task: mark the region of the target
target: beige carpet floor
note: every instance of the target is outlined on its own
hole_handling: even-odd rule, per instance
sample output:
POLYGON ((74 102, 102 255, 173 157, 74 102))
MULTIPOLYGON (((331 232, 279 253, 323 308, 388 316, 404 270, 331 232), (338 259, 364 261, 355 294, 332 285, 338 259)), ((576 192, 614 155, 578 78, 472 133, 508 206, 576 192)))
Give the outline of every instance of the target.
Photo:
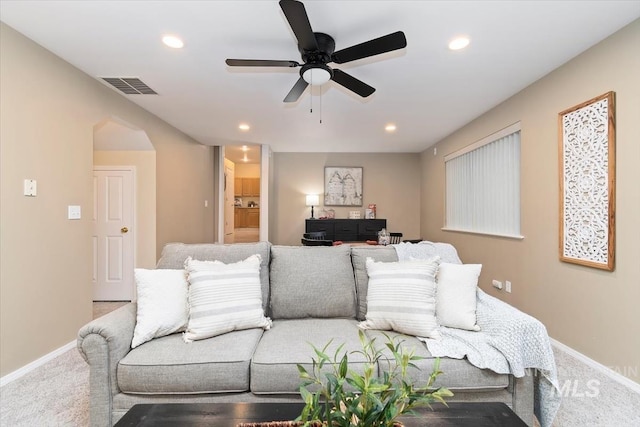
MULTIPOLYGON (((89 372, 88 367, 76 349, 71 349, 40 367, 4 386, 0 390, 0 427, 89 426, 89 385, 89 372)), ((554 423, 554 427, 640 427, 640 394, 608 378, 560 350, 556 349, 555 354, 558 367, 560 385, 563 389, 563 402, 554 423)), ((94 303, 94 315, 99 316, 122 305, 124 303, 94 303)))

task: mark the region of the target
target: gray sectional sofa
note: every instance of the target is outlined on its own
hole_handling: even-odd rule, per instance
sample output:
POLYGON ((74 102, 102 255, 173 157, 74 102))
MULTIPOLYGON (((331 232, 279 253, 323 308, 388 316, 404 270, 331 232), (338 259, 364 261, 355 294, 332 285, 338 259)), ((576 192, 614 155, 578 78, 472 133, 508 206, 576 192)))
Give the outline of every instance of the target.
MULTIPOLYGON (((299 378, 296 364, 310 364, 312 355, 311 343, 320 348, 332 339, 335 346, 344 343, 347 350, 360 350, 357 321, 365 319, 367 287, 366 256, 378 261, 398 261, 394 247, 340 246, 333 247, 277 246, 261 242, 253 244, 170 244, 165 247, 157 265, 159 269, 182 269, 188 256, 198 260, 219 260, 225 263, 237 262, 257 253, 261 258, 260 274, 263 308, 273 322, 269 331, 258 328, 232 332, 186 344, 179 333, 154 339, 132 349, 131 344, 136 322, 136 303, 132 303, 82 326, 78 336, 78 349, 90 367, 90 414, 92 426, 112 426, 134 405, 140 403, 252 402, 278 402, 299 401, 299 378)), ((441 359, 442 374, 435 385, 446 386, 456 394, 450 401, 497 401, 506 403, 529 425, 533 425, 533 376, 517 378, 474 367, 467 360, 441 359)), ((412 373, 418 382, 431 373, 434 360, 422 342, 412 336, 402 336, 404 346, 412 346, 425 359, 418 361, 420 369, 412 373)), ((353 355, 349 357, 354 368, 362 361, 353 355)), ((382 332, 367 330, 367 335, 381 337, 382 332)))

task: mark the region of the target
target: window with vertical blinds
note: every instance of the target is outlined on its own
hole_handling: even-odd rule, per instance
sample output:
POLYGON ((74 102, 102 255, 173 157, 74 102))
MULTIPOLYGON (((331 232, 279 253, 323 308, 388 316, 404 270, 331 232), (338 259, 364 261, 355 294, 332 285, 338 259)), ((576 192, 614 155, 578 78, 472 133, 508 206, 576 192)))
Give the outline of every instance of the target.
POLYGON ((468 232, 516 238, 523 238, 520 233, 520 124, 519 122, 445 157, 446 212, 444 230, 468 232))

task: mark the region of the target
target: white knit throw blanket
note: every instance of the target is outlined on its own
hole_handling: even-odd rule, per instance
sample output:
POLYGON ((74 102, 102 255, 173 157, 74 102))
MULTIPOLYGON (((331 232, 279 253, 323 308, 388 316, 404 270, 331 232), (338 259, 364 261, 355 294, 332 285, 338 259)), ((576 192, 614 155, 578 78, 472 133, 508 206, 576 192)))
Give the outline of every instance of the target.
POLYGON ((460 359, 465 357, 474 366, 503 374, 509 373, 519 378, 524 376, 526 367, 536 369, 534 380, 534 412, 542 427, 551 427, 561 401, 555 361, 547 331, 541 322, 496 298, 477 288, 477 324, 482 328, 479 332, 443 327, 438 328, 442 337, 438 340, 422 338, 433 357, 446 357, 460 359))
MULTIPOLYGON (((510 373, 519 378, 524 376, 527 368, 535 369, 534 386, 534 412, 542 427, 551 427, 560 405, 561 399, 554 356, 546 329, 541 322, 506 303, 489 295, 477 287, 477 323, 482 331, 470 331, 440 326, 439 330, 442 338, 438 340, 425 338, 420 338, 434 357, 446 357, 460 359, 466 357, 471 364, 482 369, 489 369, 497 373, 504 374, 510 373)), ((462 264, 455 248, 449 244, 423 241, 417 244, 405 243, 394 245, 399 260, 418 259, 427 259, 438 254, 442 262, 462 264)))
POLYGON ((435 243, 427 241, 421 241, 421 242, 414 244, 406 242, 392 245, 396 250, 399 260, 420 259, 428 259, 436 255, 440 256, 441 262, 460 264, 462 263, 454 246, 446 243, 435 243))

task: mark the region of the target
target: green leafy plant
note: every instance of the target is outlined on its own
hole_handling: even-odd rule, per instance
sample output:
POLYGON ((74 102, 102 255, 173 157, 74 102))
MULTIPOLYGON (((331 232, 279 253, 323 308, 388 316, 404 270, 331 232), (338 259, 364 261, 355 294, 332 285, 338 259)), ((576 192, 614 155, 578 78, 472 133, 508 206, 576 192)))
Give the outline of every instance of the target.
POLYGON ((304 426, 317 425, 319 421, 328 426, 335 427, 352 427, 356 426, 377 427, 390 427, 396 425, 397 416, 409 413, 417 406, 430 406, 434 402, 440 402, 446 405, 444 398, 453 396, 452 392, 443 387, 435 389, 431 386, 442 372, 438 369, 440 360, 436 359, 433 370, 424 386, 418 387, 408 378, 407 371, 410 367, 419 369, 413 362, 423 358, 415 355, 413 350, 407 352, 401 345, 403 341, 396 342, 385 333, 386 341, 384 348, 376 348, 375 339, 368 339, 363 331, 359 331, 362 350, 354 351, 350 354, 361 354, 366 358, 362 375, 349 368, 349 354, 343 350, 345 344, 339 345, 332 357, 326 354, 332 340, 321 349, 312 345, 315 355, 312 359, 312 368, 310 373, 303 365, 297 365, 302 382, 300 390, 305 405, 298 421, 305 422, 304 426), (378 365, 387 363, 382 377, 378 375, 378 365), (389 351, 392 358, 385 355, 385 349, 389 351))

